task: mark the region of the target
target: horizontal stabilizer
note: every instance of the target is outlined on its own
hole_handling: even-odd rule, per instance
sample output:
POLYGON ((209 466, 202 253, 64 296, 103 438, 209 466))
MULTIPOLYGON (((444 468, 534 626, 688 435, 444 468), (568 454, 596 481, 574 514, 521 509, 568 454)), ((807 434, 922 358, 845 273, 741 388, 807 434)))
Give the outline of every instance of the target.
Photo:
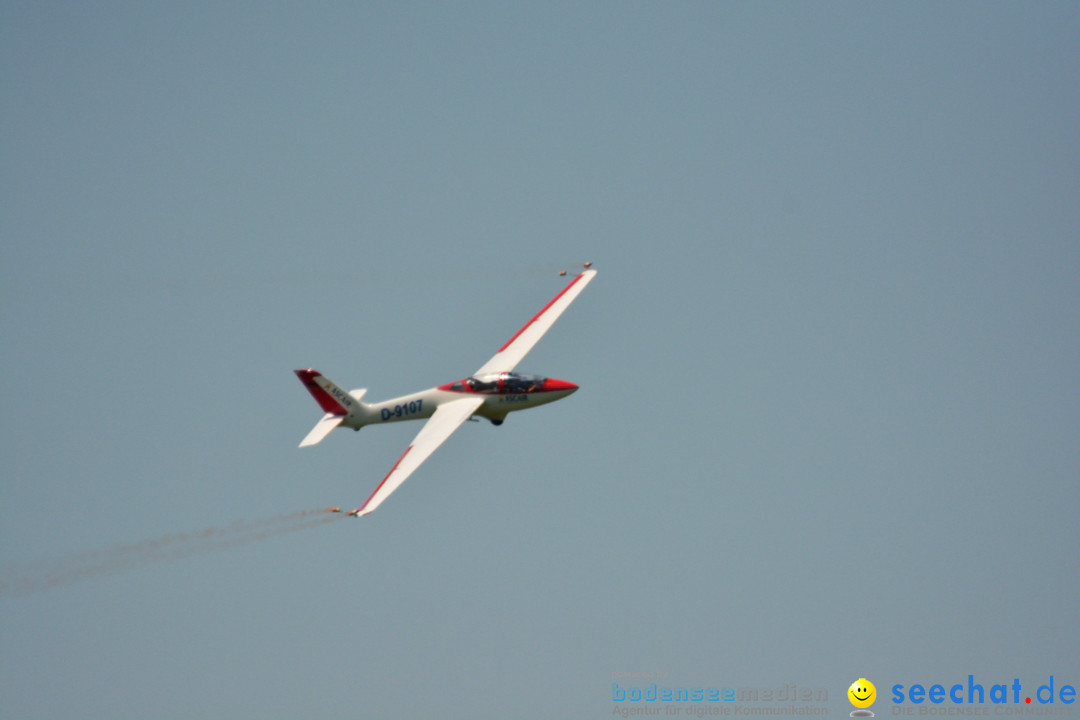
POLYGON ((344 420, 343 416, 327 413, 315 426, 303 440, 298 447, 306 447, 318 444, 334 429, 344 420))

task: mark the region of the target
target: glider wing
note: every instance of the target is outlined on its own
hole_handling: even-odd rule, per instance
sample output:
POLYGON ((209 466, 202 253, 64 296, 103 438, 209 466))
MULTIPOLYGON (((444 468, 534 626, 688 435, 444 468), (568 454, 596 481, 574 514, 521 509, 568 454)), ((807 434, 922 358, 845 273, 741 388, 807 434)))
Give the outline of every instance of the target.
POLYGON ((395 465, 362 507, 353 512, 358 516, 368 514, 373 511, 409 477, 461 424, 467 420, 484 401, 484 397, 469 397, 441 404, 425 424, 395 465))
POLYGON ((589 269, 579 275, 496 353, 493 357, 474 373, 475 377, 494 372, 510 372, 537 343, 598 272, 593 269, 589 269))

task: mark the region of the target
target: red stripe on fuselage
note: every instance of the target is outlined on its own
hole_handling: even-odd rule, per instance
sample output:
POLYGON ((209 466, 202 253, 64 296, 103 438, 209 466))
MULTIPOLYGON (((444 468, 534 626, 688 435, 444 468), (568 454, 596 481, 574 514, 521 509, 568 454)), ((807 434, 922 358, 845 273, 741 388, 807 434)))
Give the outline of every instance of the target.
POLYGON ((523 333, 534 323, 575 284, 583 278, 584 273, 576 278, 554 298, 531 320, 523 327, 506 343, 497 352, 503 352, 508 347, 523 333))

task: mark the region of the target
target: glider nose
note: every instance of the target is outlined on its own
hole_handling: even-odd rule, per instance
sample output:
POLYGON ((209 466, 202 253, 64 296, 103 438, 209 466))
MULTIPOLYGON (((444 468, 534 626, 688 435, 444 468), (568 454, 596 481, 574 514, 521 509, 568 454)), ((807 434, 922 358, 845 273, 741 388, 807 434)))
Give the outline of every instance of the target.
POLYGON ((552 378, 547 380, 544 386, 544 391, 560 391, 565 392, 568 394, 578 390, 578 385, 568 382, 552 378))

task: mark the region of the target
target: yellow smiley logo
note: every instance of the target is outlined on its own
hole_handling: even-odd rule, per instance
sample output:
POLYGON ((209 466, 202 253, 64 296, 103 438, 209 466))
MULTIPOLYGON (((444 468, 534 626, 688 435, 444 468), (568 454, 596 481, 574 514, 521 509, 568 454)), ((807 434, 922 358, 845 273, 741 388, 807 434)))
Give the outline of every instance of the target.
POLYGON ((851 685, 848 690, 848 697, 853 706, 857 708, 866 708, 872 705, 876 697, 876 688, 872 683, 864 678, 860 678, 851 685))

